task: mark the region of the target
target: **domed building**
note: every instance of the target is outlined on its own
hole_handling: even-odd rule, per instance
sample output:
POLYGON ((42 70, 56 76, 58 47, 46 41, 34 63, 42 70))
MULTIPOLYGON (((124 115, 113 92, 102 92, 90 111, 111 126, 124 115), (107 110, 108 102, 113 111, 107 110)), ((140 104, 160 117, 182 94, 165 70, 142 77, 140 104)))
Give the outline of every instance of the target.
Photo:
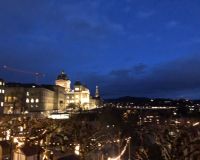
POLYGON ((61 74, 58 75, 56 80, 55 83, 58 86, 64 87, 65 89, 65 94, 66 98, 65 102, 66 108, 72 104, 77 106, 79 108, 85 109, 89 109, 97 107, 96 104, 97 104, 95 98, 94 100, 90 94, 90 90, 87 87, 87 86, 83 84, 79 81, 76 81, 74 84, 73 89, 71 89, 71 82, 68 77, 65 73, 66 72, 62 71, 61 74))
POLYGON ((65 73, 66 72, 62 71, 61 74, 58 75, 56 80, 55 83, 57 86, 60 86, 65 88, 66 93, 71 92, 71 88, 70 85, 71 87, 71 82, 68 77, 65 73))

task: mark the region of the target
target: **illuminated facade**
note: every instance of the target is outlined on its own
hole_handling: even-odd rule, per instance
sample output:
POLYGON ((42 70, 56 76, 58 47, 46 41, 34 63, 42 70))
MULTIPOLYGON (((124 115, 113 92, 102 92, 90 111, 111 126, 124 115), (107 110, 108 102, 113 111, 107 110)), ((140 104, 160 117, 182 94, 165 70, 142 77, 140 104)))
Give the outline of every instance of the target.
POLYGON ((71 86, 71 82, 65 73, 61 71, 61 74, 57 76, 55 83, 57 85, 39 85, 33 84, 11 83, 6 83, 2 80, 0 80, 0 103, 2 111, 1 112, 5 114, 9 114, 34 113, 51 113, 57 111, 61 113, 71 108, 76 109, 81 109, 86 110, 90 109, 95 108, 99 105, 99 95, 98 86, 96 89, 96 94, 94 98, 90 94, 90 90, 84 85, 78 81, 75 82, 72 90, 71 86))
POLYGON ((65 106, 64 104, 65 102, 65 97, 64 95, 65 91, 63 87, 61 87, 53 85, 41 85, 29 84, 11 83, 7 83, 6 86, 5 100, 4 111, 2 111, 6 114, 16 114, 32 112, 50 112, 55 110, 62 109, 64 110, 65 106))
MULTIPOLYGON (((86 87, 87 86, 83 84, 79 81, 76 81, 74 84, 74 88, 72 89, 70 85, 71 83, 71 82, 66 74, 62 71, 60 75, 58 75, 56 80, 55 83, 57 85, 65 88, 66 102, 65 106, 70 106, 70 104, 74 104, 78 107, 82 109, 89 109, 96 108, 97 106, 96 99, 93 99, 90 94, 90 90, 86 87)), ((99 90, 98 92, 98 97, 99 95, 99 90)))
POLYGON ((71 82, 68 78, 64 72, 63 70, 60 75, 59 74, 55 82, 55 84, 58 86, 64 87, 66 92, 66 93, 71 92, 71 88, 70 85, 71 87, 71 82))

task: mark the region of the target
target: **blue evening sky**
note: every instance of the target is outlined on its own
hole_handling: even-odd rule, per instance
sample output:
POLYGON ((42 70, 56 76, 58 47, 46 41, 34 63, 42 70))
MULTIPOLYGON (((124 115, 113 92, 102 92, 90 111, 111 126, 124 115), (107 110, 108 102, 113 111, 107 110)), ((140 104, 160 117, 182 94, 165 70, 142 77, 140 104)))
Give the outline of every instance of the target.
POLYGON ((131 96, 165 97, 180 98, 200 98, 200 0, 0 0, 0 77, 8 81, 27 82, 34 82, 34 78, 27 74, 4 71, 1 66, 5 65, 22 70, 45 73, 46 76, 39 81, 43 83, 53 84, 56 77, 63 69, 72 81, 79 80, 87 84, 93 93, 96 84, 99 85, 102 96, 106 98, 130 95, 131 96))

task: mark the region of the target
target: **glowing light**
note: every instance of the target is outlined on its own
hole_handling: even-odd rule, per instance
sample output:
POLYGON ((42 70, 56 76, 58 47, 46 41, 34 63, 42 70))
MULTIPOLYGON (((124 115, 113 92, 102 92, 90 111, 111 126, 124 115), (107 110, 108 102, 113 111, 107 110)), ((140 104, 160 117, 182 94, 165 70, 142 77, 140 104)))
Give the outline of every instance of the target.
POLYGON ((127 141, 126 144, 121 152, 118 156, 113 158, 109 157, 108 156, 108 160, 120 160, 121 157, 125 152, 128 146, 128 145, 130 142, 131 137, 130 137, 125 140, 127 141))
POLYGON ((24 145, 24 142, 19 140, 19 139, 23 137, 18 138, 20 137, 14 137, 13 140, 14 143, 17 143, 17 147, 20 147, 24 145))
POLYGON ((26 102, 27 103, 29 103, 29 99, 27 97, 26 102))
POLYGON ((192 125, 195 126, 199 125, 199 122, 197 122, 192 125))
POLYGON ((6 131, 6 140, 9 140, 11 136, 11 130, 10 129, 6 131))
POLYGON ((76 155, 80 155, 80 145, 79 144, 75 146, 75 148, 74 152, 76 155))
POLYGON ((39 101, 38 97, 35 101, 37 104, 39 101))

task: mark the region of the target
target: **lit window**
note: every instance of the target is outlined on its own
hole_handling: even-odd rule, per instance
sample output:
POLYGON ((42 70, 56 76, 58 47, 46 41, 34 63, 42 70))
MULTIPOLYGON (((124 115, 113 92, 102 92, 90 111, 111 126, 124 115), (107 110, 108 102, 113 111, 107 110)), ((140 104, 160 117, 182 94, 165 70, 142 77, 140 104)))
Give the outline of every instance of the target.
POLYGON ((79 91, 79 88, 75 88, 75 91, 79 91))
POLYGON ((4 101, 7 102, 7 96, 5 96, 4 101))
POLYGON ((1 107, 3 107, 4 103, 5 102, 1 102, 1 107))
POLYGON ((37 104, 39 101, 38 97, 35 101, 37 104))
POLYGON ((76 94, 75 98, 79 98, 78 94, 77 96, 76 94))
POLYGON ((5 92, 5 90, 2 90, 3 95, 5 92))
POLYGON ((0 85, 2 85, 2 82, 0 80, 0 85))
POLYGON ((31 108, 33 108, 33 105, 31 105, 31 108))
POLYGON ((29 96, 29 92, 27 92, 26 95, 29 96))
POLYGON ((12 97, 9 96, 8 98, 8 102, 12 102, 12 97))
POLYGON ((29 103, 29 99, 27 97, 26 102, 27 103, 29 103))
POLYGON ((36 105, 37 108, 40 106, 36 105))
POLYGON ((34 99, 32 97, 31 102, 32 103, 34 103, 34 99))
POLYGON ((2 90, 0 88, 0 93, 2 93, 2 90))

